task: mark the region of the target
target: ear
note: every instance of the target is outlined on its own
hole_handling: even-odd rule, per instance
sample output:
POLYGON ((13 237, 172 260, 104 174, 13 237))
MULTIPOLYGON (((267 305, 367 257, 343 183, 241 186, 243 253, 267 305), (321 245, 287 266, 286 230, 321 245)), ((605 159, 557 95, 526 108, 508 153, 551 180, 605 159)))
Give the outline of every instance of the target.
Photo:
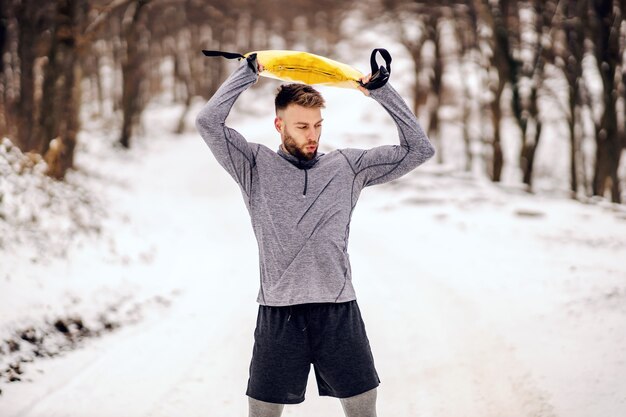
POLYGON ((276 116, 274 120, 274 125, 277 131, 282 134, 283 121, 280 117, 276 116))

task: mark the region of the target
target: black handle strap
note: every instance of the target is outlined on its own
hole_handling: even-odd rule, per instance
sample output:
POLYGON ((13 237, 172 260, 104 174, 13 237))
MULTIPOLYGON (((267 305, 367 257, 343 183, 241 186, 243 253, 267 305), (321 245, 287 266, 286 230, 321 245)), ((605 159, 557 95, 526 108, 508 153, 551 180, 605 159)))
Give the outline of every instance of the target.
POLYGON ((359 84, 369 90, 373 90, 382 87, 388 82, 391 72, 391 65, 392 59, 390 54, 385 48, 376 48, 371 52, 370 60, 371 72, 372 76, 369 82, 365 83, 359 82, 359 84), (385 62, 385 67, 379 66, 375 56, 379 52, 385 62))
POLYGON ((379 70, 379 67, 376 58, 376 53, 380 53, 385 62, 386 69, 389 74, 391 74, 391 65, 392 59, 390 53, 386 49, 382 48, 377 48, 372 51, 370 58, 370 63, 372 74, 373 74, 379 70))
POLYGON ((255 73, 258 72, 258 65, 256 59, 258 54, 253 53, 246 57, 239 53, 235 53, 222 51, 210 50, 202 50, 203 54, 210 57, 223 57, 227 59, 239 59, 244 58, 247 60, 248 64, 252 69, 255 73))
POLYGON ((219 56, 229 59, 245 58, 243 54, 222 51, 210 50, 202 50, 203 54, 206 56, 212 57, 219 56))

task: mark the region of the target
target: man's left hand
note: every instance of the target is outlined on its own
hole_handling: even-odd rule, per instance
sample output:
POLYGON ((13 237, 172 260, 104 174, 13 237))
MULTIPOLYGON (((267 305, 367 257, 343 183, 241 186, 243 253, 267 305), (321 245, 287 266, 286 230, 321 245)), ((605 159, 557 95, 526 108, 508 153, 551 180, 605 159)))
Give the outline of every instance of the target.
MULTIPOLYGON (((365 84, 370 81, 371 77, 371 73, 360 78, 361 83, 365 84)), ((357 87, 365 96, 369 96, 370 94, 369 90, 360 85, 357 87)))

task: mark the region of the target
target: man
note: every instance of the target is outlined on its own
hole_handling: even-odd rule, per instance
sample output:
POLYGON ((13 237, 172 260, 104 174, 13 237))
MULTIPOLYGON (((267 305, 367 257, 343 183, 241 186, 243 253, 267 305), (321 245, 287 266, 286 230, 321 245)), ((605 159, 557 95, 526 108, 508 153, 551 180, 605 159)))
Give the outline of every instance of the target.
MULTIPOLYGON (((247 392, 250 417, 279 417, 284 405, 303 402, 310 365, 314 365, 319 394, 340 398, 346 417, 375 417, 376 387, 380 384, 353 287, 347 248, 351 215, 363 187, 387 182, 404 175, 433 156, 434 150, 416 118, 396 91, 388 84, 370 91, 360 86, 362 92, 378 101, 397 123, 400 144, 381 146, 369 150, 343 149, 324 154, 318 151, 323 119, 321 113, 325 99, 308 85, 294 84, 281 86, 275 99, 276 115, 274 125, 281 138, 281 144, 276 152, 260 144, 249 143, 236 131, 224 125, 225 121, 237 97, 255 82, 263 66, 253 57, 243 61, 197 115, 197 128, 217 160, 238 183, 251 218, 259 249, 260 273, 259 306, 247 392)), ((361 80, 365 84, 371 79, 369 74, 361 80)))

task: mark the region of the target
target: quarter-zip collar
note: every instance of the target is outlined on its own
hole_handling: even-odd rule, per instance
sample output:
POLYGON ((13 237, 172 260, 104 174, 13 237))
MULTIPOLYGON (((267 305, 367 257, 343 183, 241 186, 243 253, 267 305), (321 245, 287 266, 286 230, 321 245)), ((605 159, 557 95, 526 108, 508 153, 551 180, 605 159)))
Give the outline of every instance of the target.
POLYGON ((282 146, 279 146, 277 153, 282 157, 295 166, 299 169, 304 170, 304 184, 302 197, 306 197, 307 190, 308 184, 308 169, 312 168, 316 164, 320 158, 324 153, 317 152, 316 156, 310 160, 301 159, 287 152, 283 151, 282 146))
POLYGON ((316 155, 313 159, 309 160, 301 159, 293 155, 288 152, 283 151, 282 146, 279 146, 277 153, 286 160, 293 164, 295 166, 300 169, 308 169, 314 166, 318 161, 324 154, 318 151, 316 155))

